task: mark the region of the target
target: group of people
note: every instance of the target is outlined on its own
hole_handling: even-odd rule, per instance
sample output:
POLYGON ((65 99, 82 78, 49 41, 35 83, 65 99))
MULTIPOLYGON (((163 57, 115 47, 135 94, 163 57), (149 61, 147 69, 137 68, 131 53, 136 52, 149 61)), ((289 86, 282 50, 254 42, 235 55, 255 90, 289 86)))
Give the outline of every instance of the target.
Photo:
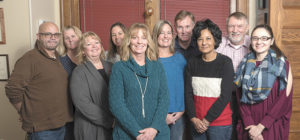
POLYGON ((42 23, 39 28, 35 48, 26 53, 18 60, 6 86, 6 94, 10 101, 17 110, 20 116, 20 120, 29 140, 107 140, 111 139, 120 140, 134 139, 141 140, 181 140, 186 128, 190 127, 190 135, 194 140, 245 139, 261 140, 266 139, 288 139, 289 126, 292 104, 292 77, 291 68, 287 59, 275 43, 273 32, 269 25, 259 25, 254 28, 250 36, 246 35, 249 27, 247 17, 241 12, 232 13, 226 20, 228 36, 222 38, 222 31, 212 20, 206 19, 195 22, 195 18, 191 12, 183 10, 175 16, 174 27, 169 21, 161 20, 156 23, 151 36, 148 26, 141 23, 134 23, 127 30, 121 22, 114 23, 110 29, 110 45, 108 51, 104 50, 99 36, 93 32, 82 33, 76 26, 66 26, 60 34, 58 26, 51 22, 42 23))

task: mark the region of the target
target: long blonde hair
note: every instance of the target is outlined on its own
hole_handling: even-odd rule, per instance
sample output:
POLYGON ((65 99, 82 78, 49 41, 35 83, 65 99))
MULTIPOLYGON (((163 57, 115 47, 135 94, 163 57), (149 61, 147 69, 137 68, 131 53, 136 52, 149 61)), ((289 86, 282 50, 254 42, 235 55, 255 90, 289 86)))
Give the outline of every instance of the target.
POLYGON ((159 46, 158 42, 158 38, 160 34, 162 31, 162 27, 165 25, 169 25, 171 29, 172 35, 172 42, 170 47, 169 48, 170 51, 173 55, 175 52, 174 48, 175 44, 175 40, 173 35, 174 35, 173 27, 171 23, 169 21, 165 20, 161 20, 157 22, 154 26, 152 36, 153 41, 156 47, 157 47, 159 46))
POLYGON ((146 56, 149 60, 154 61, 152 60, 156 61, 158 57, 158 55, 157 46, 156 48, 153 42, 150 34, 149 29, 147 26, 147 25, 140 23, 135 23, 130 26, 130 27, 127 34, 125 36, 121 45, 121 60, 123 61, 127 61, 129 58, 131 51, 130 47, 130 43, 132 36, 136 35, 138 31, 138 30, 142 30, 148 42, 146 52, 146 56))
POLYGON ((83 62, 87 61, 87 58, 85 54, 84 53, 85 48, 84 47, 87 38, 90 37, 93 39, 98 40, 100 42, 101 48, 100 59, 104 59, 105 58, 105 54, 103 46, 101 42, 101 40, 97 34, 93 32, 89 32, 91 31, 84 33, 80 39, 79 46, 77 50, 78 51, 77 58, 78 56, 78 61, 79 63, 83 63, 83 62))
POLYGON ((67 25, 69 26, 64 27, 62 32, 63 34, 62 39, 61 37, 61 41, 59 45, 56 50, 57 50, 57 51, 61 56, 65 56, 67 52, 67 50, 64 40, 64 32, 68 30, 73 30, 76 35, 79 39, 81 38, 82 34, 81 30, 77 27, 75 26, 67 25))

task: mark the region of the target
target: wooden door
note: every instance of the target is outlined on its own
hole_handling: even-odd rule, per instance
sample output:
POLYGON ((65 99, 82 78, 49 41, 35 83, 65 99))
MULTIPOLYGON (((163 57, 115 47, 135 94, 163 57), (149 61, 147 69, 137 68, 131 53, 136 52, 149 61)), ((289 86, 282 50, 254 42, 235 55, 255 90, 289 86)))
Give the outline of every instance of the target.
POLYGON ((293 81, 294 94, 293 95, 293 104, 292 115, 290 125, 290 132, 289 139, 295 140, 300 138, 300 45, 300 0, 270 0, 270 24, 273 28, 276 42, 288 58, 288 59, 291 64, 294 78, 293 81))

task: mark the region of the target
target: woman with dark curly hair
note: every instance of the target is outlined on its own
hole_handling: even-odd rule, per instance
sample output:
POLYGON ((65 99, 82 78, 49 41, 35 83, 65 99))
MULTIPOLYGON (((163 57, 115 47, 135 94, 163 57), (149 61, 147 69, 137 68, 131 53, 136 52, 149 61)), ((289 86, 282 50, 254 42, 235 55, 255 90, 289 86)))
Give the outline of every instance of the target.
POLYGON ((232 126, 232 112, 230 108, 230 104, 233 78, 234 71, 232 62, 230 58, 215 51, 215 50, 219 45, 221 41, 222 33, 218 26, 210 20, 207 19, 202 21, 198 21, 194 26, 192 39, 196 42, 201 53, 200 55, 190 59, 187 65, 185 75, 185 95, 186 111, 188 118, 193 124, 192 133, 194 140, 203 139, 210 139, 214 140, 217 139, 228 140, 231 138, 232 126))

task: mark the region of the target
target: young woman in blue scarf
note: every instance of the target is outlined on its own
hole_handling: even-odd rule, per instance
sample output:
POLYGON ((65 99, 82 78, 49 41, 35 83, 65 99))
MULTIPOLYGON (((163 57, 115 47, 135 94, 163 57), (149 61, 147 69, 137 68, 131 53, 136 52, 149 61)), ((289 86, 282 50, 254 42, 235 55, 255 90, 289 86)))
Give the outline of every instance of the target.
POLYGON ((284 140, 288 140, 290 118, 292 110, 292 75, 289 63, 284 55, 276 45, 271 27, 267 25, 259 25, 254 28, 251 37, 251 52, 245 56, 238 68, 234 82, 237 86, 239 88, 237 96, 239 102, 239 106, 241 118, 237 125, 238 139, 256 139, 273 140, 277 139, 284 140))

